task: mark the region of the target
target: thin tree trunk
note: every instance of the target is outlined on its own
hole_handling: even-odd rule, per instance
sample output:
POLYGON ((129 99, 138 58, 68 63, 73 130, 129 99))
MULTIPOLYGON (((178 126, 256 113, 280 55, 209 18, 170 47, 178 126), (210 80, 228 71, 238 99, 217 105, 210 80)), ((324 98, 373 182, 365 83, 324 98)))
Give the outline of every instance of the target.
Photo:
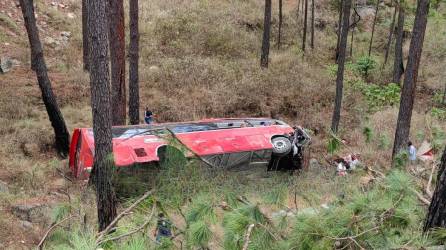
POLYGON ((351 36, 350 47, 350 51, 349 55, 351 59, 353 56, 354 39, 354 35, 355 27, 352 27, 351 30, 351 36))
POLYGON ((278 39, 278 49, 280 49, 281 43, 281 39, 282 23, 283 19, 282 8, 282 0, 279 0, 279 22, 278 39))
POLYGON ((308 0, 304 0, 305 5, 304 10, 304 21, 303 30, 302 47, 302 51, 305 52, 306 46, 306 41, 307 29, 308 11, 308 0))
POLYGON ((262 48, 260 66, 266 68, 268 67, 269 52, 270 42, 270 36, 271 16, 271 0, 265 0, 264 24, 263 36, 262 43, 262 48))
POLYGON ((34 54, 32 64, 34 64, 36 74, 43 101, 50 121, 55 134, 55 146, 61 156, 66 157, 69 151, 69 134, 62 114, 58 106, 57 101, 52 90, 51 82, 48 76, 46 63, 45 62, 41 43, 35 17, 33 6, 33 0, 20 0, 20 4, 22 12, 32 54, 34 54))
POLYGON ((112 135, 111 131, 112 121, 110 105, 109 62, 108 34, 109 30, 107 24, 106 0, 96 0, 92 1, 88 1, 90 36, 90 77, 91 99, 93 118, 93 128, 95 144, 94 164, 91 178, 94 178, 97 198, 97 210, 99 226, 99 231, 105 229, 116 216, 116 196, 112 184, 113 165, 112 144, 112 135))
POLYGON ((398 21, 396 35, 395 52, 394 65, 393 78, 393 82, 396 83, 400 84, 401 78, 404 72, 403 55, 402 47, 403 45, 403 35, 404 25, 405 13, 404 6, 400 5, 399 8, 398 21))
POLYGON ((445 85, 445 89, 444 90, 442 104, 445 105, 446 105, 446 83, 445 85))
POLYGON ((109 9, 108 13, 109 17, 109 39, 110 49, 111 71, 111 84, 112 124, 115 125, 124 125, 126 122, 126 104, 125 71, 125 39, 124 16, 123 0, 109 0, 109 9))
POLYGON ((372 27, 372 31, 369 45, 368 55, 369 57, 371 56, 371 52, 373 41, 374 34, 375 30, 376 22, 377 22, 379 6, 380 2, 381 1, 377 0, 376 9, 374 18, 372 27))
POLYGON ((344 0, 341 0, 340 4, 341 4, 339 12, 338 26, 337 35, 337 39, 336 52, 335 57, 336 63, 338 63, 339 53, 340 41, 342 29, 342 16, 343 10, 344 0))
POLYGON ((334 133, 337 133, 339 125, 342 101, 343 89, 344 67, 345 62, 347 41, 349 26, 350 11, 352 3, 352 0, 343 0, 342 29, 340 41, 339 51, 338 66, 336 82, 336 93, 334 110, 332 119, 332 123, 331 128, 334 133))
POLYGON ((314 0, 312 0, 311 15, 311 36, 310 45, 311 49, 314 49, 314 30, 315 14, 315 4, 314 0))
POLYGON ((422 51, 426 26, 427 24, 427 18, 429 10, 429 0, 418 0, 415 18, 412 34, 406 72, 405 75, 401 96, 400 107, 398 117, 393 150, 392 159, 405 147, 409 139, 409 135, 411 123, 412 111, 414 102, 417 78, 418 76, 418 72, 422 51))
POLYGON ((440 166, 437 177, 437 184, 429 208, 426 218, 425 224, 423 229, 425 233, 432 228, 436 228, 440 227, 445 228, 446 226, 446 171, 445 173, 446 167, 446 146, 445 148, 442 157, 440 166))
POLYGON ((297 5, 297 21, 299 21, 300 8, 301 0, 298 0, 297 5))
POLYGON ((389 52, 391 47, 392 39, 395 27, 395 23, 397 11, 397 5, 395 5, 394 11, 390 27, 388 39, 385 50, 385 55, 384 59, 383 68, 386 64, 388 59, 389 52))
POLYGON ((89 0, 82 0, 82 31, 83 51, 83 64, 84 70, 88 71, 89 69, 89 46, 88 39, 89 33, 88 28, 89 30, 88 23, 88 16, 87 1, 89 0))
POLYGON ((129 57, 129 116, 131 124, 139 124, 139 74, 138 70, 139 66, 139 35, 138 20, 139 16, 138 9, 138 0, 130 0, 129 7, 129 14, 130 22, 129 20, 130 32, 129 57))

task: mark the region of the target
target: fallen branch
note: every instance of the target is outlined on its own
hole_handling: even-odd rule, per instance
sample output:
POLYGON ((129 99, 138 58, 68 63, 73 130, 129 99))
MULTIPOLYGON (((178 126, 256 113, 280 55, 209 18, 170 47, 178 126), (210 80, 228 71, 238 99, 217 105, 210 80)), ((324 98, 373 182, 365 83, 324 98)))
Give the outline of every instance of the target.
POLYGON ((245 238, 244 244, 242 250, 247 250, 249 245, 251 233, 252 233, 252 229, 254 228, 255 224, 250 224, 248 228, 246 233, 245 238))
POLYGON ((38 247, 39 250, 43 249, 43 244, 50 233, 53 230, 58 226, 59 226, 64 222, 76 216, 77 215, 71 215, 69 216, 68 216, 56 223, 53 223, 49 229, 46 232, 40 241, 37 247, 38 247))
POLYGON ((429 197, 432 198, 433 196, 433 192, 431 191, 431 187, 433 175, 433 174, 435 170, 436 166, 435 163, 432 167, 431 173, 426 187, 426 190, 425 190, 429 197))
POLYGON ((147 192, 136 201, 117 216, 104 230, 98 233, 98 237, 96 241, 97 243, 101 241, 102 241, 103 237, 108 234, 117 222, 131 211, 140 203, 148 197, 152 192, 152 190, 151 190, 147 192))
POLYGON ((382 178, 385 178, 385 174, 382 173, 382 172, 375 170, 368 166, 366 166, 366 169, 371 172, 377 174, 382 178))
POLYGON ((153 205, 151 213, 147 218, 143 224, 137 228, 124 234, 114 237, 97 242, 97 245, 100 245, 106 242, 111 241, 117 240, 131 235, 136 233, 144 229, 145 229, 152 219, 153 215, 155 211, 155 205, 153 205))
POLYGON ((56 168, 57 171, 62 177, 71 182, 73 182, 73 180, 64 173, 63 170, 59 169, 61 168, 56 168))
POLYGON ((428 206, 430 205, 430 201, 422 195, 422 194, 415 190, 413 190, 416 195, 417 195, 418 199, 424 203, 424 204, 428 206))

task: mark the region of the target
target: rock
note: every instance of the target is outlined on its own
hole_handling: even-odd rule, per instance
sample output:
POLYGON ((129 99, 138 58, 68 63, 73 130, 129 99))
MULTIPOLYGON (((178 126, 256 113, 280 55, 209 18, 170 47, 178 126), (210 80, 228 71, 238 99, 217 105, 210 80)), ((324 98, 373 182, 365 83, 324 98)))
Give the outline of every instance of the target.
POLYGON ((6 73, 10 71, 13 65, 13 63, 11 59, 4 57, 6 58, 0 58, 0 73, 6 73))
POLYGON ((73 13, 68 13, 67 16, 69 19, 74 19, 75 18, 75 14, 73 13))
POLYGON ((61 3, 57 5, 61 8, 65 8, 66 6, 63 4, 61 3))
POLYGON ((31 222, 22 220, 19 222, 21 227, 24 229, 31 229, 33 228, 33 224, 31 222))
POLYGON ((39 155, 40 151, 40 148, 38 144, 36 143, 23 143, 21 146, 21 148, 25 156, 32 157, 30 156, 35 156, 39 155))
POLYGON ((157 73, 161 70, 160 69, 158 66, 154 65, 153 65, 149 67, 149 71, 152 73, 157 73))
POLYGON ((318 168, 320 165, 318 161, 316 160, 318 159, 313 158, 311 159, 310 159, 309 163, 309 167, 312 168, 318 168))
POLYGON ((53 6, 56 6, 58 4, 55 2, 51 2, 52 7, 53 6))
POLYGON ((9 188, 7 184, 8 183, 6 183, 2 181, 0 181, 0 193, 7 193, 9 192, 9 188))
POLYGON ((55 39, 51 37, 45 37, 44 41, 44 45, 45 44, 53 48, 54 48, 60 45, 60 42, 55 39))
POLYGON ((61 35, 62 36, 70 37, 71 36, 71 32, 67 31, 63 31, 60 33, 61 35))
POLYGON ((50 209, 48 205, 37 203, 35 204, 21 204, 13 205, 12 208, 12 213, 20 219, 25 221, 32 222, 48 222, 50 219, 50 209))

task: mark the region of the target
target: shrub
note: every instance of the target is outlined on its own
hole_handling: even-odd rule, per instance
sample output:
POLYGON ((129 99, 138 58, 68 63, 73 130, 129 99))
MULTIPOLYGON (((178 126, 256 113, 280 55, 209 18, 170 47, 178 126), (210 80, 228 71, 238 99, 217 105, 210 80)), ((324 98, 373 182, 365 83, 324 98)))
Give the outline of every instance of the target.
POLYGON ((431 110, 431 116, 439 120, 446 120, 446 109, 434 107, 431 110))
POLYGON ((376 62, 372 57, 364 56, 358 59, 354 65, 354 69, 364 77, 367 77, 370 71, 376 68, 376 62))
POLYGON ((385 106, 390 106, 397 105, 400 100, 401 91, 400 86, 394 83, 390 83, 387 85, 381 86, 374 84, 367 84, 362 81, 353 81, 353 87, 361 91, 365 98, 368 106, 369 111, 372 112, 376 111, 385 106))
POLYGON ((290 241, 290 246, 295 249, 338 249, 353 244, 361 248, 372 249, 398 249, 410 241, 412 246, 426 242, 418 228, 424 216, 423 210, 418 204, 416 196, 412 190, 414 183, 410 175, 401 171, 392 171, 383 181, 379 182, 369 192, 357 192, 343 202, 335 204, 328 209, 321 210, 313 214, 308 213, 297 215, 290 241), (355 242, 350 239, 354 236, 355 242))

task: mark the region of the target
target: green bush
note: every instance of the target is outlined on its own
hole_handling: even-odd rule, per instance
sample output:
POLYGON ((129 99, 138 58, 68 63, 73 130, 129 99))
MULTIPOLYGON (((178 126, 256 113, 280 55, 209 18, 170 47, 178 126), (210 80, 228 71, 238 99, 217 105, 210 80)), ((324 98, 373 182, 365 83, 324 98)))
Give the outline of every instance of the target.
POLYGON ((368 76, 369 72, 376 68, 376 62, 372 57, 364 56, 358 59, 354 65, 354 69, 363 76, 366 77, 368 76))
POLYGON ((431 116, 439 120, 446 120, 446 109, 434 107, 431 110, 431 116))
POLYGON ((382 86, 374 84, 368 84, 362 81, 353 82, 353 87, 361 92, 366 99, 369 111, 372 112, 376 111, 385 106, 391 106, 399 104, 401 92, 400 86, 394 83, 390 83, 387 85, 382 86))
POLYGON ((367 192, 356 192, 341 203, 335 204, 328 209, 324 209, 312 214, 307 213, 298 215, 296 219, 290 241, 290 246, 295 249, 346 249, 351 244, 355 245, 353 249, 359 248, 372 249, 398 249, 410 242, 411 246, 418 246, 426 242, 419 228, 424 216, 424 209, 418 205, 417 198, 413 191, 414 182, 409 174, 399 171, 393 171, 384 179, 367 192), (356 242, 351 241, 352 236, 356 242))

